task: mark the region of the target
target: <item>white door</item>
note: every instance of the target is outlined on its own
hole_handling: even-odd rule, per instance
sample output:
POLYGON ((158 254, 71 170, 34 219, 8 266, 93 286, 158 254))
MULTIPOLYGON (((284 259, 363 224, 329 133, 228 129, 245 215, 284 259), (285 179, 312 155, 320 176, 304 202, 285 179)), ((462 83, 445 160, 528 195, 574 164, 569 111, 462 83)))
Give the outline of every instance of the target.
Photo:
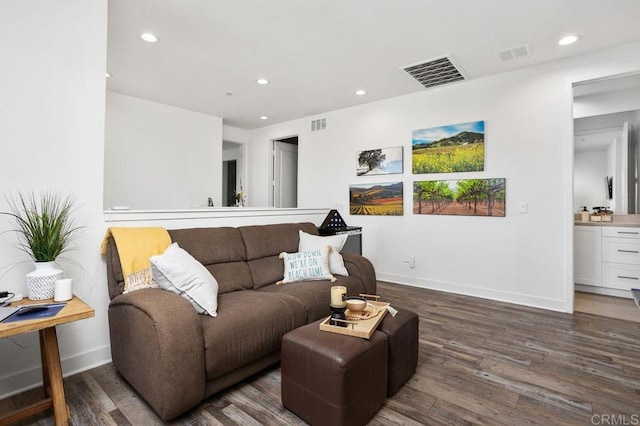
POLYGON ((297 207, 297 192, 298 160, 298 146, 294 144, 274 141, 273 160, 273 179, 272 183, 273 187, 272 191, 273 195, 272 203, 273 207, 279 207, 283 208, 292 207, 297 207))

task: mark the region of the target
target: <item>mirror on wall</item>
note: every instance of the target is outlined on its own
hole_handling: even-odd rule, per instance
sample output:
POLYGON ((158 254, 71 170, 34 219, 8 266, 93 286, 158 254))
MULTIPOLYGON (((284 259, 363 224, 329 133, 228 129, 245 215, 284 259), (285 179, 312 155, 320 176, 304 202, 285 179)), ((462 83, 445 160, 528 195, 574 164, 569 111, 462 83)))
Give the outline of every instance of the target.
POLYGON ((640 72, 575 84, 573 88, 574 98, 574 211, 578 213, 584 205, 589 210, 597 206, 609 207, 615 214, 639 214, 638 198, 638 174, 640 135, 640 72))

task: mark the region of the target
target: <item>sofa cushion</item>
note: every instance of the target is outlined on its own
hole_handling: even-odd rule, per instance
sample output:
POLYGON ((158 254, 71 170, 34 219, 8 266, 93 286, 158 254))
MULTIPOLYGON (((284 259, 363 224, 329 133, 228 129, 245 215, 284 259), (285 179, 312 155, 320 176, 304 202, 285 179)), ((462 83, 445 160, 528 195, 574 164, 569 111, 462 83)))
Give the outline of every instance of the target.
POLYGON ((365 289, 362 283, 359 279, 351 277, 337 276, 337 282, 333 283, 328 281, 311 281, 291 283, 281 286, 273 284, 261 287, 258 292, 267 292, 283 296, 286 295, 291 296, 299 300, 303 305, 307 314, 307 322, 311 322, 329 316, 330 312, 329 308, 330 300, 330 287, 337 285, 341 285, 347 287, 347 296, 356 296, 362 293, 366 293, 365 289))
POLYGON ((300 240, 299 245, 299 251, 302 252, 320 248, 330 245, 333 249, 329 253, 329 267, 332 274, 347 276, 349 275, 344 263, 343 256, 339 253, 343 248, 348 237, 348 234, 341 234, 329 236, 319 236, 308 234, 302 231, 299 231, 299 236, 300 240))
POLYGON ((251 272, 254 290, 282 279, 284 275, 283 261, 278 257, 281 252, 297 252, 299 244, 299 231, 302 230, 307 233, 317 235, 318 231, 313 223, 295 223, 291 224, 282 224, 247 226, 238 228, 243 238, 246 250, 247 264, 251 272))
POLYGON ((207 265, 246 260, 246 254, 243 239, 238 229, 229 227, 219 227, 217 228, 195 228, 175 230, 168 231, 173 242, 177 242, 182 248, 188 252, 203 265, 207 265))
POLYGON ((289 283, 302 281, 325 280, 336 281, 329 269, 329 252, 334 249, 327 245, 325 247, 303 252, 290 253, 282 252, 279 257, 283 260, 284 270, 284 278, 276 283, 279 285, 289 283))
POLYGON ((210 273, 215 277, 219 284, 219 294, 221 294, 241 290, 249 290, 253 288, 251 272, 246 262, 228 262, 230 263, 225 263, 209 265, 206 266, 210 273))
POLYGON ((277 256, 282 252, 297 252, 299 244, 299 230, 316 235, 318 234, 317 228, 311 223, 292 223, 287 224, 280 224, 247 226, 238 228, 241 234, 245 244, 247 260, 257 259, 272 256, 277 256))
POLYGON ((218 299, 218 316, 214 318, 207 316, 201 317, 205 350, 206 379, 211 380, 271 353, 279 350, 282 336, 286 333, 306 323, 306 311, 302 303, 292 297, 285 298, 263 292, 249 291, 237 291, 220 295, 218 299))
POLYGON ((258 289, 266 285, 272 284, 282 279, 284 275, 284 269, 283 260, 278 257, 280 256, 270 256, 268 257, 247 261, 246 264, 250 271, 253 282, 253 289, 258 289))
POLYGON ((218 283, 207 269, 176 243, 172 243, 163 254, 150 257, 151 268, 154 281, 162 288, 173 292, 188 300, 199 314, 207 313, 212 316, 216 316, 217 305, 218 283))
POLYGON ((242 236, 237 228, 225 227, 217 228, 194 228, 169 231, 172 241, 176 242, 186 251, 206 267, 218 282, 220 294, 238 290, 254 288, 251 273, 246 262, 246 254, 242 236))

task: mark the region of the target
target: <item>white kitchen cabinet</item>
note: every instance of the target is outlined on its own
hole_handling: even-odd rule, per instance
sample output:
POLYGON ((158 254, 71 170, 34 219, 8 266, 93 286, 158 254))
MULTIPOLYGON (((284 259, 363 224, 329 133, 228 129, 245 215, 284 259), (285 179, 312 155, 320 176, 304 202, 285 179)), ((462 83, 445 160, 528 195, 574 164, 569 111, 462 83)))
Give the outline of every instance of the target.
POLYGON ((621 227, 605 225, 576 225, 574 229, 574 280, 581 290, 623 297, 631 297, 630 288, 640 288, 640 227, 621 227))
POLYGON ((574 226, 574 283, 595 286, 601 286, 601 271, 601 240, 602 226, 574 226))
POLYGON ((640 228, 620 227, 602 227, 602 286, 606 288, 612 288, 620 290, 627 290, 640 287, 640 228))
POLYGON ((640 239, 640 228, 630 227, 622 227, 606 226, 602 226, 602 237, 616 237, 623 238, 640 239))
POLYGON ((632 288, 636 288, 640 287, 640 265, 634 265, 603 262, 603 270, 602 268, 603 275, 602 286, 606 288, 610 288, 622 290, 629 290, 632 288))

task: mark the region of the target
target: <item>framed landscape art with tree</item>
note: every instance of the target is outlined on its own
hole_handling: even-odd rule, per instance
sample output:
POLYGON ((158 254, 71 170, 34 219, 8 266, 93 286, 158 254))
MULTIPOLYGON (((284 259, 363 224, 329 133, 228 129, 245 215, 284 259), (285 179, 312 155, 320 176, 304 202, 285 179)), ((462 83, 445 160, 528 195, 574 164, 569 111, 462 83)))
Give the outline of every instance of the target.
POLYGON ((415 181, 413 187, 413 214, 452 215, 504 217, 506 200, 506 178, 492 178, 487 179, 442 180, 424 181, 415 181))
POLYGON ((392 148, 387 148, 362 151, 357 152, 357 166, 356 168, 358 176, 369 175, 398 174, 403 174, 403 147, 396 147, 392 148))

